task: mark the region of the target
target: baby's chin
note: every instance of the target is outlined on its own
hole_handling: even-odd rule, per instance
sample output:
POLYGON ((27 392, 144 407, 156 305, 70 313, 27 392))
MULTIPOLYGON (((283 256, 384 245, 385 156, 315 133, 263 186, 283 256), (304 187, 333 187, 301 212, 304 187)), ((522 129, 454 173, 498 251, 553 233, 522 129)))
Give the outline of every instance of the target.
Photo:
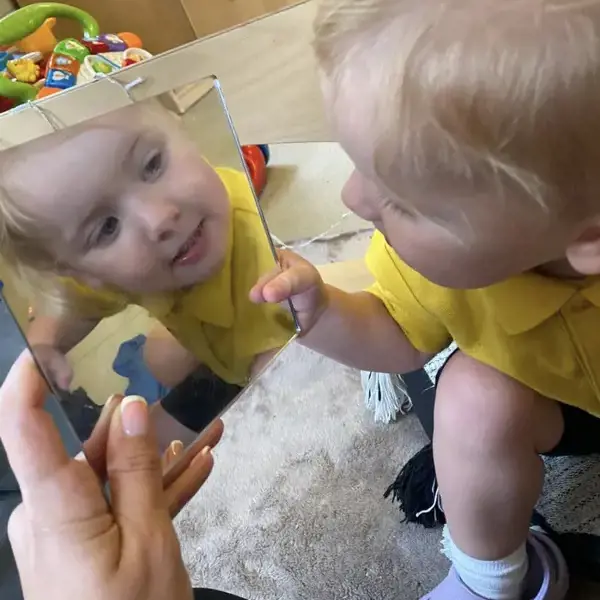
POLYGON ((226 252, 216 253, 211 256, 206 256, 199 264, 187 267, 185 266, 174 267, 173 273, 175 281, 172 290, 180 289, 204 283, 215 276, 222 270, 225 265, 226 256, 226 252))

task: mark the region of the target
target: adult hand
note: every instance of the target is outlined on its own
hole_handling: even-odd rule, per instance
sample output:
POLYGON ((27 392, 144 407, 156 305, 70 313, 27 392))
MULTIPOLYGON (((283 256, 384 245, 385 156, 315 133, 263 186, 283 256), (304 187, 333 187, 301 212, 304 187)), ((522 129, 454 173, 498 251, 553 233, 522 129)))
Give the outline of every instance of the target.
MULTIPOLYGON (((172 518, 176 516, 179 512, 195 494, 209 475, 212 468, 212 460, 210 456, 205 460, 194 463, 194 468, 189 467, 197 456, 207 449, 214 448, 221 439, 223 432, 223 422, 219 419, 212 424, 184 450, 184 446, 179 440, 174 440, 162 454, 163 485, 168 507, 172 518)), ((114 395, 105 403, 103 410, 90 438, 83 445, 86 459, 101 481, 105 482, 107 478, 107 445, 111 422, 114 414, 123 400, 123 395, 114 395)))
MULTIPOLYGON (((189 600, 192 596, 190 582, 183 563, 168 508, 168 491, 163 490, 162 467, 153 432, 149 426, 147 405, 139 398, 127 398, 112 406, 106 433, 106 472, 111 491, 111 507, 106 502, 99 477, 87 461, 70 459, 50 416, 43 408, 46 387, 29 354, 25 352, 16 362, 0 391, 0 436, 21 489, 23 501, 10 518, 8 534, 13 548, 26 600, 165 600, 189 600)), ((212 465, 212 458, 209 452, 197 454, 183 469, 197 489, 206 478, 212 465)))

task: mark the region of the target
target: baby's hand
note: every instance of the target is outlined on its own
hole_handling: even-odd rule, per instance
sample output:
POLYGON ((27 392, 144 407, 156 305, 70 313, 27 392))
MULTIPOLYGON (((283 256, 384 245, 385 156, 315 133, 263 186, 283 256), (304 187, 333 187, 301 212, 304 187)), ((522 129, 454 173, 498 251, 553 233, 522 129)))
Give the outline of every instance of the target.
POLYGON ((256 303, 280 303, 291 299, 298 316, 303 333, 307 332, 316 322, 326 307, 327 301, 327 296, 324 283, 317 269, 310 263, 293 252, 281 250, 277 253, 281 267, 261 277, 250 292, 250 300, 256 303))
POLYGON ((50 344, 36 344, 31 347, 33 355, 41 368, 46 378, 54 385, 60 389, 67 391, 73 378, 73 372, 64 353, 50 344))

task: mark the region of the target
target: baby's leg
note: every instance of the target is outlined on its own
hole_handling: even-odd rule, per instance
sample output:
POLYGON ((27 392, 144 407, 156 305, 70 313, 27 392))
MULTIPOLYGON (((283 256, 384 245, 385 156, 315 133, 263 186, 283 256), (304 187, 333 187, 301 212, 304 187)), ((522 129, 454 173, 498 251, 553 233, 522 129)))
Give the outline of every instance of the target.
MULTIPOLYGON (((462 558, 474 572, 472 582, 503 586, 503 581, 492 582, 484 573, 475 573, 486 561, 501 561, 509 557, 523 580, 527 568, 525 547, 532 511, 541 492, 543 480, 543 464, 538 454, 552 450, 559 442, 563 429, 563 420, 559 406, 509 377, 461 353, 456 353, 445 367, 439 381, 435 406, 434 457, 444 510, 448 523, 450 553, 462 558)), ((493 595, 477 590, 482 597, 519 598, 520 592, 513 589, 493 595)), ((524 583, 515 580, 513 572, 513 588, 524 583)), ((455 559, 455 565, 460 574, 460 566, 455 559)))

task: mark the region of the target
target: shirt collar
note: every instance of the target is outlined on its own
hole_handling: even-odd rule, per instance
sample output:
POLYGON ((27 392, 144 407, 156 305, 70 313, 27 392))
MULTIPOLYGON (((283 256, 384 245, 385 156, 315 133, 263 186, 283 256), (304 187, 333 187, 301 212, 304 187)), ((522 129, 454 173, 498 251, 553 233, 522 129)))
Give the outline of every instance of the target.
POLYGON ((491 306, 500 323, 509 334, 514 335, 531 330, 559 312, 568 301, 579 292, 590 302, 600 308, 600 278, 592 278, 582 281, 562 280, 544 276, 533 272, 529 272, 483 289, 484 297, 491 306))

